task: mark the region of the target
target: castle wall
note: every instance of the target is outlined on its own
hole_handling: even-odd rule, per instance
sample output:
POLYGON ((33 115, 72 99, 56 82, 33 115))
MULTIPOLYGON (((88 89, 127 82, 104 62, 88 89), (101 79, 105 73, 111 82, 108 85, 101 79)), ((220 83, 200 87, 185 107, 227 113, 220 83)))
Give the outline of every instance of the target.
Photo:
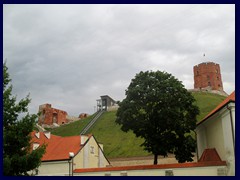
POLYGON ((219 64, 217 64, 212 62, 208 62, 206 63, 202 63, 195 66, 194 67, 193 69, 194 73, 194 87, 195 89, 199 89, 209 87, 213 90, 218 90, 223 91, 223 87, 222 82, 221 73, 219 64))
POLYGON ((51 124, 55 123, 59 125, 67 123, 68 121, 66 117, 67 117, 67 112, 57 109, 51 107, 51 104, 43 104, 45 105, 40 105, 39 108, 40 115, 39 117, 38 124, 43 125, 41 124, 53 125, 51 124))

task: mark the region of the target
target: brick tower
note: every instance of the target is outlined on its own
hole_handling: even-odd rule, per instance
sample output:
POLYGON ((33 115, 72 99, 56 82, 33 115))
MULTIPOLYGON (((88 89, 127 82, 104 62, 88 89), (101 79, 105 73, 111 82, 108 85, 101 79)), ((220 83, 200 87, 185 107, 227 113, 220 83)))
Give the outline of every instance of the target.
POLYGON ((219 64, 217 64, 213 62, 204 62, 202 63, 197 65, 193 67, 194 75, 194 89, 211 88, 209 89, 214 90, 223 91, 223 88, 221 75, 220 68, 219 64))

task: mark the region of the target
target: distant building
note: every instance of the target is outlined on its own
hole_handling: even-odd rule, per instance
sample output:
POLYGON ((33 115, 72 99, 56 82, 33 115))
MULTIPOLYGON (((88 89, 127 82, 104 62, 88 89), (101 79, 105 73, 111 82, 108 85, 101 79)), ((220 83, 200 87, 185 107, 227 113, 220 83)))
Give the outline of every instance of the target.
POLYGON ((79 116, 80 119, 83 119, 89 116, 87 113, 81 113, 79 116))
POLYGON ((194 89, 200 89, 209 88, 210 90, 214 90, 223 91, 223 87, 221 73, 219 64, 217 64, 213 62, 204 62, 202 63, 197 65, 193 67, 194 75, 194 89))
POLYGON ((98 99, 97 102, 97 111, 102 110, 109 111, 114 110, 118 108, 118 104, 117 106, 115 99, 114 101, 110 96, 106 95, 100 96, 101 98, 102 99, 98 99))
POLYGON ((52 108, 51 104, 44 104, 39 106, 39 111, 40 115, 38 120, 38 124, 41 126, 50 127, 57 127, 59 126, 67 123, 76 121, 81 119, 81 118, 73 116, 69 116, 67 112, 65 111, 54 108, 52 108))
POLYGON ((67 117, 67 112, 62 110, 56 109, 51 107, 51 104, 44 104, 39 106, 39 111, 40 115, 38 120, 38 124, 41 125, 51 125, 55 124, 60 125, 64 124, 68 122, 67 117))
POLYGON ((98 143, 93 135, 84 136, 86 135, 76 136, 62 137, 53 135, 49 132, 32 132, 31 137, 32 135, 32 148, 33 150, 37 149, 40 145, 47 144, 46 151, 41 160, 41 164, 38 168, 34 170, 33 174, 41 176, 68 176, 68 175, 72 176, 75 169, 90 168, 97 168, 109 166, 110 164, 103 152, 103 145, 98 143))

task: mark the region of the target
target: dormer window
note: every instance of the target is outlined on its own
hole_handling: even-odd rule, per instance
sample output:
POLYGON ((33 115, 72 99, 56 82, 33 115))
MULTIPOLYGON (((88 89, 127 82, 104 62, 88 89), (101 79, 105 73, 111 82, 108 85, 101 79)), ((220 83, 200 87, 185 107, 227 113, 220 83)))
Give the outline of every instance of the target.
POLYGON ((37 143, 33 143, 33 150, 36 150, 39 146, 41 144, 37 143))

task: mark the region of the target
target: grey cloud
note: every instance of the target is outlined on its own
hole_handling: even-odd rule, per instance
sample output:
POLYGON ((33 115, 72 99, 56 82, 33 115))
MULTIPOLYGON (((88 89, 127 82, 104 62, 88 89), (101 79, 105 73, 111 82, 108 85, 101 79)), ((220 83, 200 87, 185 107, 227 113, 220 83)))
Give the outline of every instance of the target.
POLYGON ((125 90, 136 73, 142 70, 159 70, 169 72, 182 81, 186 88, 193 88, 193 66, 204 61, 212 61, 220 64, 226 92, 231 93, 235 87, 235 14, 234 5, 103 5, 4 5, 4 21, 3 25, 4 37, 3 49, 4 57, 8 59, 7 63, 13 81, 14 91, 20 99, 30 92, 32 100, 30 107, 30 113, 36 113, 39 105, 47 102, 56 107, 66 110, 69 114, 76 115, 82 112, 93 113, 96 100, 102 95, 107 94, 118 100, 122 100, 125 95, 125 90), (204 52, 207 57, 202 57, 204 52))

